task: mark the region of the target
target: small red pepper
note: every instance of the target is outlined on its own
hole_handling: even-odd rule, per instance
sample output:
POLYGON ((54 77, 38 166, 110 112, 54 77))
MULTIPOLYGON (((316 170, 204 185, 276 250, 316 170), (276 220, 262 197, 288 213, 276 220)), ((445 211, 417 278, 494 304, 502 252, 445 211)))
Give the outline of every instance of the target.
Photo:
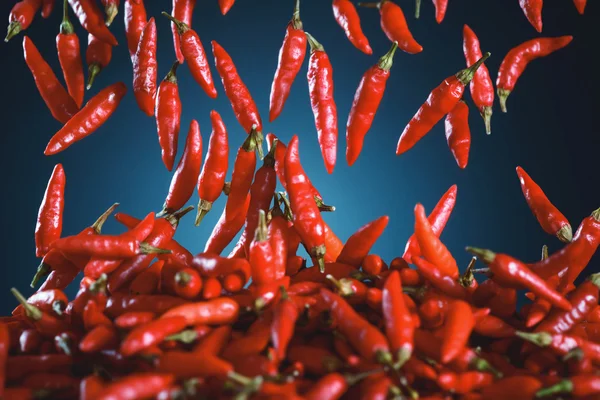
POLYGON ((347 0, 333 0, 332 4, 334 16, 339 26, 343 29, 346 36, 355 47, 367 55, 371 55, 372 51, 367 38, 363 33, 360 22, 360 18, 355 7, 351 1, 347 0))
POLYGON ((83 338, 79 344, 79 349, 85 353, 95 353, 107 349, 113 348, 119 343, 119 337, 117 331, 110 325, 101 324, 103 325, 98 325, 89 331, 83 338))
POLYGON ((391 346, 391 350, 395 352, 397 361, 395 365, 399 368, 405 364, 407 360, 411 358, 413 347, 414 325, 412 316, 406 305, 402 291, 402 283, 398 271, 393 271, 386 280, 383 289, 382 295, 383 315, 385 320, 386 334, 391 346))
POLYGON ((147 23, 146 9, 142 0, 125 0, 124 9, 125 35, 126 35, 130 58, 133 61, 142 32, 147 23))
POLYGON ((96 2, 92 0, 68 0, 75 14, 78 18, 81 25, 88 33, 92 34, 99 39, 113 46, 119 45, 116 39, 105 24, 103 16, 96 2))
POLYGON ((78 37, 74 32, 74 28, 68 17, 68 12, 69 6, 67 0, 64 0, 63 15, 63 19, 61 24, 59 33, 56 38, 57 53, 67 88, 69 94, 79 109, 82 105, 84 97, 84 76, 82 66, 82 60, 80 52, 80 43, 78 37))
POLYGON ((26 317, 31 321, 42 336, 53 337, 57 334, 66 330, 66 322, 50 315, 34 305, 27 303, 27 299, 16 289, 12 287, 11 292, 24 308, 26 317))
POLYGON ((463 169, 467 167, 471 140, 471 135, 468 122, 469 109, 466 103, 461 100, 456 105, 446 116, 445 123, 445 132, 448 145, 459 167, 463 169))
POLYGON ((91 34, 88 34, 88 46, 86 50, 86 62, 88 66, 88 79, 86 89, 90 90, 96 78, 101 71, 107 67, 111 60, 112 56, 112 46, 98 39, 91 34))
MULTIPOLYGON (((172 16, 188 26, 192 25, 193 12, 196 4, 196 0, 172 0, 172 16)), ((182 65, 185 61, 184 55, 182 54, 181 47, 180 36, 178 27, 175 23, 171 23, 171 31, 172 31, 174 47, 177 60, 182 65)))
POLYGON ((538 33, 542 33, 542 16, 543 0, 519 0, 519 4, 525 15, 530 24, 535 28, 538 33))
POLYGON ((224 209, 217 223, 214 227, 206 243, 204 250, 205 253, 221 254, 221 253, 231 242, 243 227, 246 219, 246 215, 249 208, 250 200, 250 193, 246 194, 244 203, 235 211, 233 216, 227 213, 227 205, 224 209))
POLYGON ((174 376, 170 374, 146 373, 134 373, 108 384, 96 397, 97 400, 116 400, 152 398, 174 382, 174 376))
POLYGON ((155 100, 157 89, 157 61, 156 57, 157 45, 157 37, 156 24, 154 18, 150 18, 143 30, 140 37, 136 52, 133 58, 133 90, 138 106, 147 116, 155 116, 155 100))
POLYGON ((289 297, 285 289, 282 289, 283 293, 280 302, 275 306, 271 330, 271 341, 275 350, 278 360, 285 360, 288 345, 294 334, 294 328, 299 315, 296 305, 289 297))
POLYGON ((258 285, 262 285, 267 284, 275 280, 275 270, 273 260, 273 252, 267 236, 268 230, 267 232, 266 215, 264 210, 259 210, 257 227, 254 239, 251 244, 249 250, 249 259, 252 270, 252 277, 254 282, 258 285))
POLYGON ((179 63, 176 61, 168 73, 160 84, 156 96, 156 103, 154 111, 156 118, 157 130, 162 160, 167 169, 171 171, 174 164, 177 151, 182 109, 176 72, 179 63))
POLYGON ((223 297, 206 302, 187 303, 177 307, 172 308, 167 312, 161 316, 160 321, 170 317, 180 316, 185 317, 186 325, 192 325, 205 324, 214 325, 231 323, 237 319, 239 307, 236 302, 228 298, 223 297))
POLYGON ((171 316, 164 316, 159 319, 137 327, 128 334, 123 340, 120 346, 120 351, 125 357, 130 356, 140 352, 145 349, 161 342, 168 336, 183 330, 188 324, 187 320, 184 316, 176 315, 171 316))
POLYGON ((35 231, 36 257, 42 257, 46 255, 50 249, 50 247, 56 240, 60 238, 62 230, 62 222, 64 206, 64 193, 66 182, 66 176, 62 164, 57 164, 54 168, 39 209, 35 231))
POLYGON ((23 0, 16 3, 11 10, 9 17, 9 24, 7 30, 7 34, 4 41, 7 42, 19 33, 27 29, 31 24, 35 15, 41 6, 42 2, 41 0, 23 0))

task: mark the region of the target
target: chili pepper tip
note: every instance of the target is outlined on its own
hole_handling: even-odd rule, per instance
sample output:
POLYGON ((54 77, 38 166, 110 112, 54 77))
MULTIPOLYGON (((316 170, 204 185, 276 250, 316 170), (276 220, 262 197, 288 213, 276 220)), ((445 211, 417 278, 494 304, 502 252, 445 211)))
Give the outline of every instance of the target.
POLYGON ((552 342, 552 337, 549 333, 545 332, 534 333, 530 333, 518 331, 514 333, 517 336, 540 347, 545 347, 549 346, 552 342))
POLYGON ((498 88, 497 92, 502 113, 507 113, 506 101, 511 92, 511 91, 506 89, 498 88))
POLYGON ((472 247, 466 247, 466 251, 473 254, 474 255, 481 259, 481 260, 487 264, 492 262, 495 258, 496 254, 490 250, 472 247))
POLYGON ((118 14, 118 9, 117 5, 113 3, 109 3, 106 7, 105 9, 106 17, 105 24, 107 27, 111 25, 115 18, 118 14))
POLYGON ((7 30, 7 34, 4 40, 6 42, 7 42, 21 32, 22 28, 21 23, 17 21, 12 21, 8 26, 7 30))
POLYGON ((564 393, 569 393, 573 391, 573 383, 569 380, 564 380, 549 387, 541 389, 536 393, 536 398, 540 398, 547 397, 557 394, 564 393))

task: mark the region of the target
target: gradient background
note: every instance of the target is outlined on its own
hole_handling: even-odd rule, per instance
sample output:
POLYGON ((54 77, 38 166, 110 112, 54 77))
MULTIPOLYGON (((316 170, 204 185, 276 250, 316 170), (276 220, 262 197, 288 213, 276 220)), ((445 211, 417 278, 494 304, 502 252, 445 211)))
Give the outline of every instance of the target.
MULTIPOLYGON (((305 28, 323 44, 333 64, 340 133, 337 168, 332 176, 326 173, 318 147, 306 80, 306 61, 297 79, 282 115, 272 124, 268 123, 268 99, 279 50, 293 6, 293 0, 239 0, 226 17, 220 15, 216 0, 199 0, 192 23, 210 54, 210 40, 216 40, 229 52, 262 113, 266 133, 271 131, 287 142, 295 132, 301 137, 300 153, 304 167, 328 203, 338 207, 324 218, 344 241, 359 227, 384 213, 390 216, 390 225, 372 250, 388 261, 402 253, 414 223, 413 206, 422 201, 428 212, 451 184, 459 184, 457 207, 442 237, 462 266, 471 258, 462 250, 466 244, 487 247, 530 261, 538 258, 542 244, 548 244, 553 252, 561 247, 560 241, 543 233, 524 201, 514 169, 521 164, 576 227, 582 219, 600 205, 597 122, 600 64, 596 52, 598 2, 590 1, 585 16, 579 16, 570 0, 548 2, 544 10, 544 36, 572 35, 576 38, 568 47, 530 65, 508 101, 509 114, 502 114, 496 105, 491 136, 486 136, 479 113, 471 106, 472 145, 468 169, 460 171, 447 147, 442 122, 410 152, 397 158, 394 151, 400 133, 433 87, 465 66, 462 50, 462 25, 467 22, 479 36, 483 50, 493 53, 487 64, 494 80, 502 59, 510 48, 538 35, 525 18, 516 1, 451 0, 445 21, 438 26, 431 1, 423 1, 421 20, 413 19, 413 0, 400 0, 415 38, 425 47, 418 56, 397 52, 385 96, 358 162, 350 169, 345 162, 345 124, 356 86, 364 73, 391 45, 380 29, 377 10, 359 9, 363 27, 375 54, 369 57, 354 49, 335 22, 329 1, 303 0, 301 15, 305 28)), ((138 216, 160 210, 171 178, 161 162, 154 119, 145 116, 137 107, 131 90, 110 120, 94 134, 56 156, 46 157, 42 153, 50 137, 60 128, 43 103, 23 59, 20 36, 2 45, 2 158, 3 261, 0 294, 3 315, 9 312, 17 302, 8 294, 11 285, 31 294, 28 284, 39 262, 34 255, 34 229, 37 211, 54 164, 62 162, 66 170, 67 180, 63 235, 75 235, 115 201, 121 202, 120 210, 138 216)), ((178 72, 183 108, 180 156, 190 119, 199 120, 206 152, 210 130, 209 111, 215 109, 221 113, 229 130, 232 166, 236 148, 247 137, 236 120, 219 81, 217 100, 208 99, 184 65, 178 72)), ((116 80, 132 83, 131 65, 124 36, 122 11, 111 28, 122 45, 114 50, 113 61, 99 77, 88 98, 116 80)), ((62 79, 54 45, 62 13, 59 4, 48 21, 38 16, 27 33, 62 79)), ((147 1, 148 15, 157 17, 159 77, 164 77, 175 58, 169 22, 158 14, 170 8, 170 1, 147 1)), ((190 215, 183 220, 175 238, 195 253, 201 251, 225 204, 222 197, 198 229, 190 215)), ((0 15, 7 16, 14 2, 1 2, 0 15)), ((86 34, 71 14, 85 50, 86 34)), ((120 232, 120 227, 111 219, 104 232, 120 232)), ((596 258, 588 270, 598 270, 596 258)), ((196 193, 189 203, 198 201, 196 193)))

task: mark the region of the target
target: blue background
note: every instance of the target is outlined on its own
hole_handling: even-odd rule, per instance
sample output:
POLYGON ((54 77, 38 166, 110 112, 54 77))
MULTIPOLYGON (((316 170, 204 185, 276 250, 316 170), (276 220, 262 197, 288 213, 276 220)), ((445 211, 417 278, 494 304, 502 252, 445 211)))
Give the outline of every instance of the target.
MULTIPOLYGON (((210 56, 210 41, 216 39, 230 54, 262 113, 265 129, 288 141, 293 134, 299 134, 302 163, 328 203, 336 205, 337 211, 324 217, 343 241, 365 223, 383 214, 390 215, 390 225, 372 250, 388 261, 402 254, 406 240, 413 231, 413 206, 421 201, 429 212, 442 194, 454 183, 459 185, 457 207, 442 237, 462 266, 470 259, 463 249, 466 244, 487 247, 530 261, 538 258, 542 244, 548 244, 552 252, 560 248, 560 241, 542 232, 523 199, 514 168, 520 164, 539 183, 576 229, 580 221, 599 205, 597 116, 600 85, 596 38, 599 3, 591 1, 584 16, 579 16, 570 0, 547 2, 544 12, 544 36, 573 35, 575 40, 566 48, 529 66, 508 101, 509 114, 502 114, 495 103, 492 136, 486 136, 479 113, 471 106, 472 145, 468 169, 461 171, 448 150, 442 122, 409 152, 397 158, 394 150, 401 131, 430 92, 439 83, 465 66, 462 50, 462 27, 465 22, 479 35, 483 50, 493 53, 487 63, 494 81, 503 56, 514 46, 538 35, 522 14, 517 1, 451 0, 445 21, 436 25, 432 3, 424 0, 420 20, 413 19, 413 1, 400 0, 415 38, 425 47, 418 56, 397 52, 383 101, 358 162, 351 169, 345 162, 345 124, 356 87, 363 73, 391 46, 380 28, 377 10, 359 9, 363 27, 375 54, 367 57, 352 46, 334 20, 330 1, 303 0, 301 15, 305 28, 323 44, 333 64, 340 133, 337 165, 333 175, 327 175, 319 151, 308 96, 305 62, 281 116, 273 124, 268 124, 268 98, 281 44, 294 1, 268 0, 239 0, 226 17, 220 15, 216 0, 200 0, 192 21, 210 56)), ((110 121, 94 134, 54 157, 42 155, 49 138, 60 128, 43 103, 22 57, 22 35, 1 46, 2 108, 2 185, 3 235, 0 297, 4 314, 9 312, 15 303, 8 291, 13 285, 30 294, 28 284, 39 262, 34 255, 34 229, 37 211, 54 164, 62 162, 66 170, 67 180, 63 235, 73 235, 92 223, 115 200, 121 203, 120 210, 138 216, 161 209, 171 177, 161 162, 154 119, 146 117, 137 107, 131 89, 110 121)), ((209 110, 219 110, 230 132, 231 159, 246 136, 236 120, 219 81, 217 100, 208 99, 184 66, 178 71, 183 109, 179 156, 191 118, 199 120, 206 152, 210 130, 209 110)), ((122 44, 114 50, 113 60, 85 99, 118 80, 131 86, 132 72, 124 34, 122 9, 111 29, 122 44)), ((27 33, 62 79, 54 45, 61 17, 60 4, 48 21, 38 16, 27 33)), ((147 1, 148 15, 157 17, 159 74, 162 79, 175 59, 169 23, 159 12, 170 9, 170 1, 147 1)), ((225 203, 222 197, 198 229, 190 215, 183 220, 175 238, 195 253, 201 251, 225 203)), ((84 51, 87 36, 71 14, 84 51)), ((0 15, 7 15, 14 2, 1 2, 0 15)), ((120 227, 111 219, 104 232, 120 232, 120 227)), ((189 202, 197 204, 197 193, 189 202)), ((592 262, 590 271, 598 267, 592 262)))

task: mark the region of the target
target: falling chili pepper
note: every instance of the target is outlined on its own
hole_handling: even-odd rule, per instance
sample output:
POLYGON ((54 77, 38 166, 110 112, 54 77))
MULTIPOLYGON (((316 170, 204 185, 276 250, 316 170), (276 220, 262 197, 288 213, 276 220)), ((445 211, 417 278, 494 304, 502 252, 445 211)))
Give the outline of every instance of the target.
POLYGON ((117 258, 130 258, 141 254, 164 253, 169 251, 159 249, 128 235, 111 236, 107 235, 79 236, 77 235, 59 239, 52 243, 52 247, 58 249, 64 253, 78 255, 97 256, 97 257, 110 259, 117 258))
POLYGON ((586 3, 587 5, 587 0, 573 0, 574 3, 576 8, 579 13, 579 14, 583 15, 585 11, 586 3))
POLYGON ((423 48, 413 37, 409 29, 403 12, 401 8, 391 0, 383 0, 376 3, 357 3, 362 7, 375 8, 379 9, 381 28, 391 42, 397 42, 400 49, 410 54, 420 53, 423 48))
POLYGON ((158 321, 171 317, 180 316, 185 317, 186 325, 210 324, 208 325, 226 324, 236 320, 239 308, 236 302, 228 298, 219 298, 206 302, 188 303, 180 306, 171 308, 169 311, 162 315, 158 321))
POLYGON ((49 18, 51 15, 55 5, 56 1, 54 0, 42 0, 42 9, 41 14, 43 18, 49 18))
POLYGON ((230 102, 235 115, 240 124, 248 134, 254 130, 258 132, 262 132, 262 121, 257 107, 247 87, 241 79, 234 64, 232 59, 222 46, 221 47, 214 39, 211 43, 216 66, 222 82, 226 95, 230 102))
POLYGON ((164 164, 169 171, 172 170, 176 156, 182 109, 176 73, 179 64, 177 60, 160 84, 156 96, 156 106, 153 114, 156 116, 156 120, 159 142, 161 149, 161 156, 164 164))
POLYGON ((322 45, 311 35, 305 31, 310 47, 310 51, 309 66, 307 74, 311 105, 314 117, 319 142, 326 169, 330 175, 333 171, 336 161, 338 129, 337 124, 337 109, 333 95, 334 91, 333 82, 333 70, 329 58, 322 45))
MULTIPOLYGON (((194 9, 196 4, 196 0, 172 0, 172 16, 188 26, 192 26, 192 18, 194 9)), ((171 27, 173 38, 174 47, 177 59, 180 64, 183 64, 185 60, 183 53, 182 55, 179 29, 175 23, 171 23, 171 27)))
MULTIPOLYGON (((491 118, 493 111, 492 109, 494 101, 494 87, 488 69, 486 65, 481 65, 477 70, 470 84, 470 88, 471 96, 484 121, 487 135, 491 134, 491 118)), ((463 28, 463 50, 468 67, 477 62, 482 56, 479 40, 475 33, 466 23, 463 28)))
MULTIPOLYGON (((362 149, 365 137, 371 126, 385 91, 387 81, 390 75, 390 70, 392 66, 395 52, 398 46, 397 42, 394 42, 390 50, 383 56, 379 59, 378 63, 373 66, 366 71, 361 80, 355 93, 353 103, 348 118, 346 126, 346 139, 347 143, 346 152, 346 158, 349 166, 353 165, 357 159, 362 149)), ((349 0, 341 0, 350 3, 349 0)))
POLYGON ((221 195, 223 186, 225 182, 228 165, 229 148, 227 131, 223 121, 219 113, 212 109, 210 114, 212 130, 207 153, 198 182, 198 192, 200 200, 197 209, 198 210, 195 222, 197 227, 204 217, 211 209, 213 204, 221 195))
POLYGON ((101 2, 105 9, 106 18, 105 23, 106 26, 110 26, 118 14, 118 9, 120 2, 120 0, 101 0, 101 2))
POLYGON ((19 33, 27 29, 31 24, 35 15, 41 6, 42 0, 23 0, 16 3, 11 10, 9 17, 9 23, 6 37, 3 41, 7 42, 19 33))
POLYGON ((64 0, 63 11, 63 19, 61 24, 59 33, 56 38, 56 44, 58 57, 69 94, 79 109, 82 105, 84 97, 84 76, 82 66, 82 60, 80 52, 80 45, 78 37, 74 32, 74 28, 68 17, 68 12, 69 6, 67 0, 64 0))
POLYGON ((354 46, 365 54, 370 55, 372 54, 372 50, 367 39, 362 30, 360 22, 360 18, 353 3, 348 0, 333 0, 332 4, 334 16, 337 22, 344 31, 345 35, 354 46))
POLYGON ((127 40, 130 58, 133 60, 135 55, 142 32, 147 23, 147 16, 143 0, 125 0, 124 9, 125 33, 127 40))
POLYGON ((390 343, 392 351, 394 351, 396 356, 396 368, 402 367, 411 356, 413 349, 413 344, 414 326, 412 317, 405 303, 402 293, 402 283, 398 271, 393 271, 388 277, 385 282, 382 295, 383 313, 385 321, 386 335, 390 343))
POLYGON ((467 105, 464 101, 460 100, 452 110, 446 115, 445 124, 445 128, 446 138, 450 149, 459 167, 463 170, 467 166, 471 141, 471 136, 468 121, 469 110, 467 105))
POLYGON ((565 216, 551 203, 537 183, 518 165, 516 171, 520 181, 522 191, 529 207, 545 232, 549 234, 557 236, 563 242, 568 243, 572 241, 573 235, 571 226, 565 216))
POLYGON ((244 203, 252 184, 252 179, 256 166, 256 155, 255 150, 259 149, 259 133, 253 130, 238 150, 232 174, 231 186, 226 205, 226 214, 232 216, 239 212, 240 206, 244 203))
POLYGON ((39 209, 35 231, 36 253, 36 257, 42 257, 46 255, 50 249, 51 244, 60 238, 62 230, 62 222, 64 206, 64 193, 66 182, 66 176, 62 164, 57 164, 54 169, 49 181, 39 209))
POLYGON ((156 82, 157 80, 157 61, 156 57, 157 41, 157 37, 156 24, 154 18, 150 18, 143 30, 140 37, 136 52, 133 58, 133 90, 139 108, 148 116, 154 116, 155 112, 155 100, 157 88, 156 82))
POLYGON ((56 120, 64 124, 68 122, 78 112, 78 106, 58 80, 51 68, 43 58, 34 44, 28 36, 23 37, 23 48, 25 60, 33 76, 37 88, 46 105, 56 120))
POLYGON ((45 155, 54 155, 64 150, 76 142, 91 134, 104 124, 117 108, 127 89, 124 83, 120 82, 112 85, 104 89, 91 99, 87 103, 81 110, 77 113, 51 138, 44 152, 45 155))
POLYGON ((525 15, 530 24, 535 28, 538 33, 542 33, 542 16, 543 0, 519 0, 519 4, 525 15))
POLYGON ((92 34, 99 39, 113 46, 119 45, 116 39, 105 24, 103 16, 96 2, 91 0, 68 0, 75 14, 78 18, 81 25, 88 33, 92 34))
POLYGON ((107 67, 111 60, 112 56, 112 47, 111 45, 101 41, 91 34, 88 34, 88 46, 86 50, 86 62, 88 66, 88 79, 86 87, 89 90, 92 86, 96 78, 101 71, 107 67))
POLYGON ((464 300, 468 298, 468 293, 460 284, 457 279, 446 273, 440 268, 424 259, 413 257, 413 263, 416 265, 419 272, 422 277, 429 282, 429 284, 437 289, 445 295, 458 299, 464 300))
POLYGON ((197 82, 209 97, 216 98, 217 94, 205 51, 201 41, 197 33, 186 24, 164 12, 162 14, 173 22, 178 30, 180 36, 181 50, 184 58, 188 63, 189 68, 192 75, 197 82))
POLYGON ((461 71, 445 80, 436 88, 431 92, 428 98, 408 124, 404 130, 398 142, 396 154, 399 155, 409 150, 432 129, 435 124, 454 108, 463 95, 465 86, 469 84, 478 68, 491 54, 488 52, 474 64, 470 67, 461 71))
POLYGON ((354 266, 358 268, 363 262, 364 259, 368 254, 372 247, 388 225, 389 220, 389 216, 383 216, 363 226, 348 239, 336 261, 342 263, 354 266))
POLYGON ((271 88, 269 108, 269 121, 272 122, 279 116, 289 95, 293 82, 301 67, 305 57, 306 51, 306 37, 300 17, 300 0, 296 0, 293 17, 286 27, 286 34, 279 52, 278 64, 271 88))
POLYGON ((235 2, 235 0, 218 0, 219 5, 222 15, 226 15, 234 4, 235 2))
POLYGON ((220 254, 231 242, 243 227, 246 219, 246 215, 249 208, 250 200, 250 194, 247 193, 244 202, 237 210, 234 210, 233 216, 227 213, 227 204, 225 207, 217 223, 214 227, 205 245, 204 252, 207 253, 220 254))
POLYGON ((496 82, 497 92, 502 112, 507 112, 506 103, 508 96, 513 92, 517 81, 531 61, 548 55, 568 45, 572 40, 573 36, 563 36, 552 38, 538 38, 527 41, 515 47, 509 51, 503 60, 499 68, 498 76, 496 82))

